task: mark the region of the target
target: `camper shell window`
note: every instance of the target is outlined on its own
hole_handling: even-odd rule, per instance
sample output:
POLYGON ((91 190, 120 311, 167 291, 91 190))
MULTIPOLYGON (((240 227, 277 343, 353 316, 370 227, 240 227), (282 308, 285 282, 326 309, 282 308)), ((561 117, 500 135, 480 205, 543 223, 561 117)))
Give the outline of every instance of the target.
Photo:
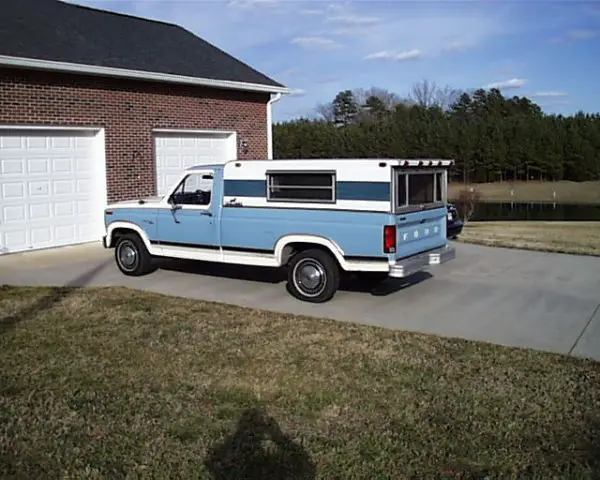
POLYGON ((335 183, 336 184, 335 172, 327 171, 294 171, 280 172, 267 172, 267 200, 279 202, 299 202, 322 203, 334 203, 336 199, 335 183))
POLYGON ((435 208, 445 205, 446 201, 446 196, 445 171, 430 169, 432 170, 396 170, 395 175, 396 204, 395 206, 397 211, 405 213, 435 208))

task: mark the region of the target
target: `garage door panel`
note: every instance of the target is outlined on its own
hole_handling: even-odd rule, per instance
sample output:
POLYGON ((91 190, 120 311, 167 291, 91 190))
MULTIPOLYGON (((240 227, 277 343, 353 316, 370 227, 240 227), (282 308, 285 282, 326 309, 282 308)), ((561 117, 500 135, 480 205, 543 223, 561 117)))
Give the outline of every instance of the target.
POLYGON ((94 153, 93 132, 78 133, 68 132, 41 132, 17 134, 3 129, 0 133, 0 170, 2 174, 0 181, 0 252, 12 252, 99 240, 102 228, 102 207, 105 202, 105 185, 97 184, 103 181, 104 171, 103 164, 99 164, 94 153))
POLYGON ((222 163, 233 159, 230 152, 235 151, 235 146, 230 143, 236 139, 230 135, 222 133, 186 133, 180 134, 174 133, 172 134, 160 134, 155 137, 155 150, 157 194, 161 195, 178 180, 183 170, 192 166, 203 163, 222 163))
POLYGON ((3 182, 1 191, 3 199, 8 201, 15 200, 21 200, 25 198, 25 188, 22 182, 3 182))
POLYGON ((0 172, 4 178, 10 175, 22 175, 25 171, 25 167, 23 159, 17 158, 0 158, 0 172))
POLYGON ((2 225, 8 225, 12 223, 16 223, 25 221, 26 217, 26 207, 23 205, 10 205, 8 206, 3 206, 0 210, 0 222, 2 222, 2 225))
POLYGON ((23 138, 18 136, 12 136, 8 137, 4 137, 0 138, 0 150, 21 150, 23 147, 23 138))
POLYGON ((57 197, 65 195, 65 196, 69 196, 74 194, 75 190, 75 186, 74 181, 70 180, 55 180, 53 183, 53 194, 57 197))
POLYGON ((30 156, 27 160, 27 173, 35 175, 48 175, 50 172, 49 164, 50 162, 48 158, 33 158, 30 156))
POLYGON ((27 220, 37 221, 35 222, 39 223, 38 221, 47 221, 49 224, 52 217, 50 204, 46 203, 39 203, 37 204, 30 204, 28 210, 28 215, 27 220))

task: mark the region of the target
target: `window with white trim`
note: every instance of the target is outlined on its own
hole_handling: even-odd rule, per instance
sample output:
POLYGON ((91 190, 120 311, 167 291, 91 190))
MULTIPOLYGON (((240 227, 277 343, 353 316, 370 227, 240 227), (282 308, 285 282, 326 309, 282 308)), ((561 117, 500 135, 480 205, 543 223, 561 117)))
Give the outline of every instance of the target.
POLYGON ((331 203, 335 202, 336 197, 335 192, 335 174, 332 172, 308 172, 295 171, 291 172, 267 172, 267 198, 269 201, 288 202, 306 202, 331 203))
POLYGON ((437 208, 445 203, 445 190, 443 182, 444 178, 443 172, 437 171, 403 171, 396 174, 396 208, 402 211, 412 211, 430 208, 437 208))

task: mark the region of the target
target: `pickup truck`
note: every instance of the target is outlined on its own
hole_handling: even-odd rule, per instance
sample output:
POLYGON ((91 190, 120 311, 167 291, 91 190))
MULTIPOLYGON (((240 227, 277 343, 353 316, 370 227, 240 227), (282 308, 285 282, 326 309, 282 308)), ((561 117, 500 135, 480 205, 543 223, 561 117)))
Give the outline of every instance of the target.
POLYGON ((341 274, 354 273, 369 282, 378 282, 389 277, 405 277, 455 258, 455 250, 447 241, 447 169, 455 162, 443 159, 288 159, 282 160, 235 160, 220 164, 198 165, 187 169, 164 196, 112 203, 104 211, 105 227, 104 248, 114 248, 116 265, 124 275, 133 276, 148 274, 154 270, 154 258, 161 257, 287 269, 289 292, 299 300, 317 303, 329 301, 338 290, 341 274))

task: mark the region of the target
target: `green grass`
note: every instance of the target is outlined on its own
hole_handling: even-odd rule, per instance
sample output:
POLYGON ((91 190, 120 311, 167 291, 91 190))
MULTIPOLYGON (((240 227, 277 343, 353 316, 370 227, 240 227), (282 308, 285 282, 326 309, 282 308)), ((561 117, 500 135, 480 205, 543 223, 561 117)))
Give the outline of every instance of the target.
POLYGON ((0 472, 1 478, 81 478, 322 479, 453 478, 524 478, 597 478, 600 474, 600 365, 591 361, 540 352, 395 331, 326 320, 273 313, 114 288, 70 289, 1 287, 0 292, 0 472))
POLYGON ((468 222, 458 240, 463 242, 491 246, 549 252, 596 256, 600 256, 600 222, 521 221, 497 221, 492 222, 468 222))

